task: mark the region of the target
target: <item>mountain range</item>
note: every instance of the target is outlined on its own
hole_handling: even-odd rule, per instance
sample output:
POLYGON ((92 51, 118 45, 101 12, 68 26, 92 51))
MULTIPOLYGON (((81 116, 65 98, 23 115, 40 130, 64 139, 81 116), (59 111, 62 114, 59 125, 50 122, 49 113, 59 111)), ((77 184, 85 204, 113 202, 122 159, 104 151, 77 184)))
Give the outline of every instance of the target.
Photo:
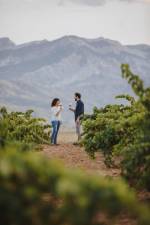
POLYGON ((115 99, 115 96, 119 94, 133 94, 131 88, 121 76, 120 64, 127 63, 131 66, 132 71, 140 76, 143 80, 146 86, 150 86, 150 46, 145 44, 133 45, 123 45, 119 42, 103 38, 92 39, 88 39, 75 36, 65 36, 53 41, 44 40, 31 42, 17 45, 8 38, 4 37, 0 39, 0 106, 5 105, 11 110, 25 110, 31 108, 35 110, 35 116, 41 116, 50 119, 50 103, 54 97, 59 97, 61 100, 64 107, 63 118, 65 124, 73 124, 73 114, 68 110, 68 106, 71 102, 74 106, 74 92, 81 92, 85 107, 85 112, 91 112, 93 107, 96 106, 100 107, 112 103, 120 103, 120 101, 115 99))

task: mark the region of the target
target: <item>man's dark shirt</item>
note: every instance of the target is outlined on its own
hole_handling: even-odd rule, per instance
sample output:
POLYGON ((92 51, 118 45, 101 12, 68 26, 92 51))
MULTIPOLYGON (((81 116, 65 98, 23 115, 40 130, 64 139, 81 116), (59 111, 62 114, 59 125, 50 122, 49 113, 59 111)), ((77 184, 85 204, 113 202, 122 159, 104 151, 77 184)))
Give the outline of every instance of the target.
POLYGON ((75 115, 75 121, 76 121, 78 117, 84 114, 84 103, 80 100, 78 100, 76 104, 75 115))

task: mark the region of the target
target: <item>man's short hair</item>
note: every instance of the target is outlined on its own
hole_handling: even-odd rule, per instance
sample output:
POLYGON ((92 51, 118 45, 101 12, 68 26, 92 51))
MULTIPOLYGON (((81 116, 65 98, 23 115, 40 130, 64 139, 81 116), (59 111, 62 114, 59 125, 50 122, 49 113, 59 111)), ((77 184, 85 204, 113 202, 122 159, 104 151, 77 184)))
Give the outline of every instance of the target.
POLYGON ((76 91, 75 96, 78 97, 80 100, 81 98, 81 94, 77 92, 76 91))

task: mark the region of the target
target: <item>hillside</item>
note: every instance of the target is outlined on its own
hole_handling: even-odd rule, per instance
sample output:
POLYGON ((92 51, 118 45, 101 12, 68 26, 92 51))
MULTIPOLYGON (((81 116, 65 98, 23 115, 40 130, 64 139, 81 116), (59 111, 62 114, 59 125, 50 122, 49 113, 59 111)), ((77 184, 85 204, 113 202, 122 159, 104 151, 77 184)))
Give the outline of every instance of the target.
POLYGON ((49 112, 50 102, 53 97, 60 97, 65 108, 64 113, 64 122, 69 124, 73 121, 73 116, 68 110, 68 106, 73 100, 73 93, 76 91, 80 91, 83 95, 83 99, 85 103, 87 112, 91 111, 94 106, 102 106, 109 103, 114 103, 116 95, 124 93, 132 93, 130 87, 122 79, 120 73, 120 63, 129 63, 134 73, 140 74, 146 85, 146 86, 150 85, 149 73, 150 69, 150 46, 146 45, 124 46, 118 42, 103 38, 93 39, 87 39, 74 36, 66 36, 54 41, 43 40, 17 45, 7 38, 0 38, 0 105, 7 105, 10 109, 23 110, 29 108, 33 108, 38 113, 34 116, 43 116, 49 119, 49 112))

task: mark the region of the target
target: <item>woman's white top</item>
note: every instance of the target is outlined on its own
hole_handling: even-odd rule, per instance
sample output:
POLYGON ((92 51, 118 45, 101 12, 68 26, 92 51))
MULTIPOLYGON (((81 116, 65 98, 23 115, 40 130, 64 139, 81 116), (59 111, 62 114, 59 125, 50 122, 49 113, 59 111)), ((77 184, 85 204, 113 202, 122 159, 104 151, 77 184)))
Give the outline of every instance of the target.
POLYGON ((58 114, 60 115, 56 115, 60 110, 60 106, 55 106, 51 107, 51 121, 61 121, 61 112, 58 114))

